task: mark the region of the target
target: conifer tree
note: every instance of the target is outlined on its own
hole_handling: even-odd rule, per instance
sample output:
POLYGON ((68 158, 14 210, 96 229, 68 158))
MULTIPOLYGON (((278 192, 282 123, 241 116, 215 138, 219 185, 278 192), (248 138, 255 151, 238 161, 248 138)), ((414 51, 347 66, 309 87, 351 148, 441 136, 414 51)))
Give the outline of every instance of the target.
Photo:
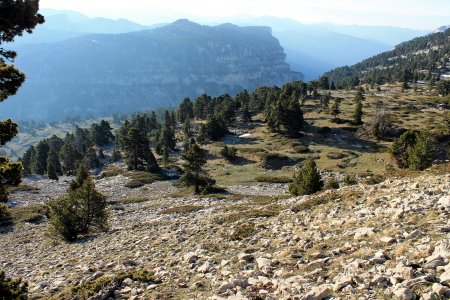
MULTIPOLYGON (((62 175, 62 170, 60 161, 58 153, 55 150, 51 149, 48 154, 47 163, 47 174, 49 169, 48 164, 51 163, 52 165, 53 171, 54 171, 56 175, 62 175)), ((48 176, 50 177, 49 173, 48 176)))
POLYGON ((330 111, 333 116, 333 119, 336 121, 338 119, 338 115, 341 113, 340 106, 340 99, 336 98, 335 98, 332 106, 330 111))
POLYGON ((177 111, 178 121, 182 124, 184 123, 186 119, 190 119, 194 117, 193 104, 189 98, 187 97, 185 98, 184 98, 179 107, 177 111))
POLYGON ((365 101, 364 90, 363 91, 362 87, 359 87, 355 96, 355 103, 356 101, 355 111, 353 117, 353 122, 355 125, 359 125, 362 124, 362 118, 363 112, 362 107, 363 109, 362 102, 364 99, 365 101))
POLYGON ((23 167, 23 173, 25 176, 33 174, 32 173, 32 163, 35 161, 36 151, 34 146, 30 146, 24 154, 21 159, 23 167))
POLYGON ((36 154, 32 169, 32 170, 34 174, 43 175, 46 173, 47 167, 47 163, 48 155, 50 148, 48 144, 44 141, 40 141, 36 147, 36 154))
POLYGON ((88 170, 87 170, 85 166, 81 165, 77 168, 76 178, 72 180, 69 184, 68 192, 77 190, 77 189, 81 187, 88 178, 90 178, 90 175, 88 170))
POLYGON ((190 139, 192 140, 186 145, 182 154, 182 158, 184 161, 183 168, 184 172, 180 179, 180 183, 184 186, 194 186, 194 193, 199 195, 200 191, 200 187, 208 187, 214 185, 215 181, 209 178, 206 172, 203 167, 206 163, 206 151, 200 148, 196 143, 194 139, 190 139))
POLYGON ((161 131, 159 142, 159 146, 162 154, 164 150, 170 151, 174 150, 176 144, 174 132, 173 128, 171 124, 171 119, 170 115, 168 111, 166 111, 165 114, 164 122, 163 127, 161 131))
POLYGON ((56 172, 56 170, 54 166, 52 161, 49 161, 47 164, 47 174, 48 178, 54 180, 58 180, 58 176, 56 172))
POLYGON ((183 124, 182 129, 182 136, 185 143, 189 142, 190 138, 192 137, 192 133, 191 122, 189 118, 186 118, 183 124))
POLYGON ((83 180, 77 180, 77 188, 71 187, 65 196, 48 201, 47 205, 49 209, 50 220, 50 224, 54 232, 61 236, 65 239, 71 241, 76 239, 81 234, 89 233, 92 227, 102 231, 108 230, 108 214, 106 208, 106 198, 95 189, 95 185, 91 177, 83 175, 83 180))
POLYGON ((73 136, 68 134, 65 139, 62 147, 59 154, 60 158, 60 161, 62 165, 62 170, 66 175, 70 175, 74 174, 77 168, 80 163, 82 158, 82 154, 75 148, 73 141, 73 136))
POLYGON ((306 160, 304 164, 297 174, 294 177, 293 182, 289 186, 289 191, 295 196, 312 194, 320 190, 323 186, 323 182, 319 173, 317 169, 315 161, 311 159, 306 160))

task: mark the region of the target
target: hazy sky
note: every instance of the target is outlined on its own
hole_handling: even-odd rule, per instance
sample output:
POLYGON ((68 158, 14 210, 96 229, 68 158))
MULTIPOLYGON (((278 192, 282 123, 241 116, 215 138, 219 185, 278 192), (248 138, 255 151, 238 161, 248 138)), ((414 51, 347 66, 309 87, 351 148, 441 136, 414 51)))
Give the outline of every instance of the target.
POLYGON ((267 15, 290 18, 305 23, 312 23, 327 22, 341 24, 381 25, 393 25, 412 28, 433 29, 442 25, 450 24, 450 0, 223 0, 219 1, 213 0, 129 0, 125 1, 107 0, 40 0, 41 8, 47 8, 73 10, 83 13, 91 17, 124 18, 148 25, 160 22, 166 22, 181 18, 187 18, 197 21, 212 21, 216 19, 224 20, 228 17, 241 15, 246 16, 263 16, 267 15))

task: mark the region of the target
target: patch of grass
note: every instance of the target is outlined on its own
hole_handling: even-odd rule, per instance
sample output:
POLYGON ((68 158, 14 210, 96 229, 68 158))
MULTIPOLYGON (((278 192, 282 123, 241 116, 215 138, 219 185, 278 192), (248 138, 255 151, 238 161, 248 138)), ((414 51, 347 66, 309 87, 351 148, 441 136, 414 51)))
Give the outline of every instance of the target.
POLYGON ((126 278, 130 278, 134 281, 138 281, 144 283, 159 283, 154 277, 154 273, 144 269, 134 269, 132 270, 124 271, 112 277, 107 276, 103 276, 99 278, 71 288, 64 292, 49 299, 57 300, 55 299, 74 299, 85 300, 97 293, 104 288, 108 286, 115 286, 119 287, 126 278))
POLYGON ((110 202, 111 205, 119 204, 125 204, 140 203, 148 201, 151 201, 152 199, 145 197, 133 197, 129 198, 126 198, 113 201, 110 202))
POLYGON ((124 186, 128 188, 136 188, 141 187, 147 184, 150 184, 158 180, 160 180, 164 179, 162 175, 160 174, 156 174, 148 172, 140 171, 136 171, 138 172, 130 172, 126 175, 129 179, 129 180, 124 186))
POLYGON ((317 196, 313 196, 313 197, 297 203, 292 206, 291 210, 296 213, 298 212, 312 209, 320 205, 326 204, 335 199, 336 195, 335 191, 330 193, 324 193, 317 196))
POLYGON ((242 240, 249 237, 253 236, 255 232, 255 224, 253 223, 243 223, 245 224, 238 225, 231 234, 229 238, 231 239, 229 240, 242 240))
POLYGON ((158 214, 162 215, 169 214, 187 214, 198 211, 204 209, 204 206, 190 205, 183 205, 185 206, 181 206, 168 208, 158 213, 158 214))
POLYGON ((110 165, 104 169, 100 175, 100 179, 101 178, 113 177, 121 174, 124 175, 127 171, 123 168, 116 165, 110 165))
POLYGON ((238 148, 238 151, 242 154, 257 155, 263 153, 267 153, 267 150, 266 150, 262 148, 238 148))
POLYGON ((8 192, 11 193, 17 192, 19 191, 35 193, 38 193, 39 189, 39 188, 33 186, 28 184, 21 184, 17 186, 12 186, 8 187, 8 192))
POLYGON ((311 150, 306 146, 301 145, 297 146, 294 146, 292 149, 293 152, 298 153, 307 153, 311 150))
POLYGON ((37 205, 33 205, 16 207, 10 208, 9 211, 12 221, 16 223, 40 223, 48 213, 46 205, 38 204, 37 205))
POLYGON ((218 224, 230 224, 243 219, 247 220, 255 218, 268 218, 276 216, 279 214, 279 209, 272 207, 273 208, 268 208, 260 210, 251 210, 228 214, 223 216, 217 217, 214 221, 218 224))
POLYGON ((256 177, 255 176, 255 181, 263 183, 291 183, 293 179, 287 176, 281 176, 265 175, 261 175, 256 177))
POLYGON ((340 152, 330 152, 326 154, 327 158, 332 159, 336 159, 334 160, 340 159, 342 159, 348 156, 344 153, 340 152))

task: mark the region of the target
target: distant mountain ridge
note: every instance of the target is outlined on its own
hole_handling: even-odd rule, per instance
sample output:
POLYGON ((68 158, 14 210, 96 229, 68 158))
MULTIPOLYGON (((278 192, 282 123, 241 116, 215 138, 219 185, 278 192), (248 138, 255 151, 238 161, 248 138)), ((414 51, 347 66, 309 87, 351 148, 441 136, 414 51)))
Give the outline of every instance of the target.
POLYGON ((339 87, 346 87, 359 81, 367 83, 374 83, 381 84, 395 81, 414 80, 414 81, 426 79, 427 80, 433 77, 437 78, 443 75, 450 74, 450 28, 442 32, 438 32, 421 37, 416 38, 398 45, 393 50, 385 52, 364 60, 354 65, 337 68, 324 74, 339 87))
POLYGON ((272 28, 274 37, 278 38, 287 55, 287 61, 292 69, 301 71, 305 76, 305 80, 314 80, 328 70, 341 66, 354 64, 364 59, 391 49, 397 44, 428 33, 429 31, 386 26, 339 25, 322 23, 318 24, 303 24, 294 20, 267 16, 258 18, 247 18, 232 20, 239 25, 266 25, 272 28))
POLYGON ((277 39, 273 37, 269 27, 239 27, 230 23, 212 27, 200 25, 186 20, 178 20, 172 24, 154 29, 118 34, 92 34, 47 44, 32 44, 17 46, 18 56, 16 61, 19 68, 27 74, 27 80, 17 95, 3 105, 3 113, 18 119, 52 120, 74 115, 109 115, 113 113, 138 111, 158 107, 175 105, 186 96, 193 98, 203 93, 214 96, 224 93, 232 94, 245 88, 250 90, 262 85, 280 85, 293 80, 302 78, 297 74, 293 73, 286 62, 286 56, 277 39))

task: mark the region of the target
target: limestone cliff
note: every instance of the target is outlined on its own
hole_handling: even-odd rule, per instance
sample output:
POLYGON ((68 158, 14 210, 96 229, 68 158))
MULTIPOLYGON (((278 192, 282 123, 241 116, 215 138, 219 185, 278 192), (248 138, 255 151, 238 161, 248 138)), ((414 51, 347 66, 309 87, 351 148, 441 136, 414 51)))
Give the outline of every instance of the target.
POLYGON ((200 25, 186 20, 179 20, 169 25, 155 29, 115 35, 105 34, 88 35, 56 43, 24 46, 18 50, 19 56, 17 62, 19 66, 28 76, 27 81, 16 97, 6 105, 7 114, 17 118, 54 119, 69 115, 106 115, 117 112, 127 112, 177 104, 185 96, 195 97, 205 92, 213 96, 227 92, 232 94, 244 88, 250 90, 261 85, 279 85, 298 78, 290 69, 283 49, 268 27, 240 27, 230 24, 225 24, 213 27, 200 25))

